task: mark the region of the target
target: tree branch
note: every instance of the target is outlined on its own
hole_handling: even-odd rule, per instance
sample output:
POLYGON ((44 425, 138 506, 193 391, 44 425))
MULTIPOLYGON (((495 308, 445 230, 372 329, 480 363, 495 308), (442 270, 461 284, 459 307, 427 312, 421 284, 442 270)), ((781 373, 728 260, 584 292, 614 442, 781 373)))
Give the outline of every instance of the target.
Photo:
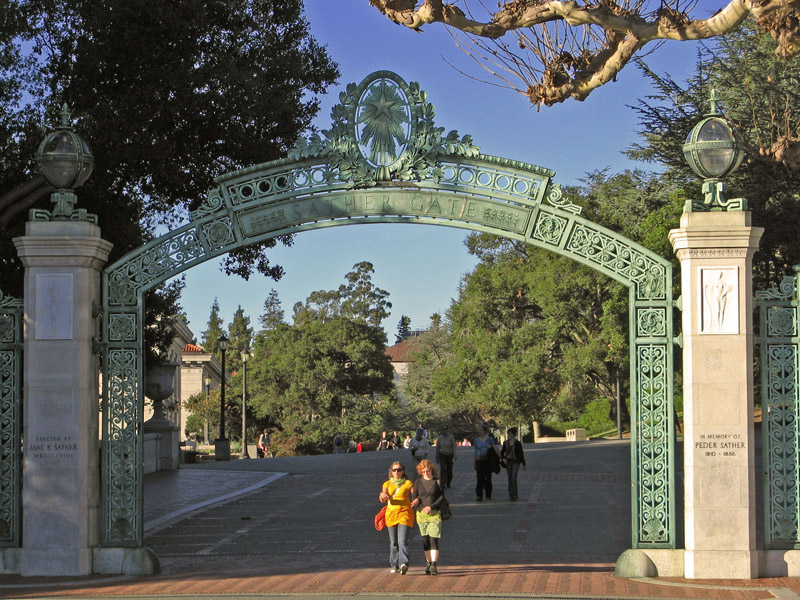
MULTIPOLYGON (((570 98, 584 100, 592 91, 613 80, 637 52, 649 43, 666 40, 700 40, 720 36, 735 29, 749 16, 778 42, 776 54, 785 60, 800 54, 800 0, 732 0, 720 11, 707 19, 692 19, 687 11, 680 11, 678 0, 662 0, 654 10, 646 12, 644 0, 630 2, 609 0, 583 5, 574 0, 512 0, 500 5, 500 9, 483 21, 477 21, 460 8, 443 0, 369 0, 370 4, 394 22, 419 32, 427 25, 440 23, 479 38, 497 40, 521 29, 531 29, 526 34, 516 33, 519 47, 534 54, 542 67, 535 70, 514 57, 507 45, 500 43, 498 53, 505 54, 516 68, 515 72, 526 84, 520 91, 535 105, 552 105, 570 98), (603 29, 602 35, 569 37, 583 42, 563 42, 560 47, 551 47, 552 36, 546 30, 547 24, 565 23, 570 28, 603 29), (537 40, 538 44, 525 43, 527 39, 537 40)), ((491 57, 484 57, 485 62, 495 62, 491 57)))

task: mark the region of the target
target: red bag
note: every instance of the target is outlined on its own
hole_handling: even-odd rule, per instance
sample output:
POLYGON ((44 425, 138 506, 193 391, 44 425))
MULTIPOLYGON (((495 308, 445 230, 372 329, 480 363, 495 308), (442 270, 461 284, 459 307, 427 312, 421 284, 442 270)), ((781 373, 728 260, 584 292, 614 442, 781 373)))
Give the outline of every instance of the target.
POLYGON ((376 530, 380 531, 384 529, 386 524, 385 521, 385 513, 388 506, 383 506, 381 510, 377 513, 374 519, 374 525, 376 530))

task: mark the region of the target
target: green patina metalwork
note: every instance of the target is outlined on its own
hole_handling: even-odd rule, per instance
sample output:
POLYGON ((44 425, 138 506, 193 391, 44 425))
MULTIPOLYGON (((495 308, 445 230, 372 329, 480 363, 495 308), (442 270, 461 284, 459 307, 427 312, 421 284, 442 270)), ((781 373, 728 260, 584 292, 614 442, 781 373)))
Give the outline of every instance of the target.
POLYGON ((795 275, 785 277, 779 287, 756 293, 757 326, 756 344, 760 345, 762 405, 762 437, 764 464, 765 544, 768 549, 800 549, 800 437, 798 433, 798 412, 800 405, 798 379, 798 327, 800 302, 798 298, 797 275, 800 266, 795 266, 795 275))
POLYGON ((19 547, 21 540, 21 454, 20 450, 22 410, 23 301, 19 299, 4 296, 0 292, 0 547, 19 547))
POLYGON ((634 547, 675 547, 675 521, 672 360, 672 296, 670 263, 644 248, 581 217, 579 208, 563 198, 551 170, 525 163, 481 154, 470 138, 435 127, 433 109, 416 83, 407 84, 395 74, 383 70, 347 87, 332 111, 333 127, 296 144, 288 157, 221 176, 202 204, 190 214, 190 222, 124 257, 104 270, 103 382, 103 543, 112 546, 136 546, 142 543, 141 427, 142 413, 142 332, 143 292, 193 266, 235 249, 279 236, 328 227, 376 223, 400 223, 438 225, 491 233, 543 247, 587 265, 630 287, 632 431, 633 539, 634 547))

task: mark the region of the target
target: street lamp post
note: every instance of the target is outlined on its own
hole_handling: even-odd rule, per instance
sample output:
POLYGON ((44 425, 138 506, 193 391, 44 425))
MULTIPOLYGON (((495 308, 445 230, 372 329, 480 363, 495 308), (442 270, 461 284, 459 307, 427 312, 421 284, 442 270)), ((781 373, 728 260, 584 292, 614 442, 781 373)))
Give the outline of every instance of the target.
MULTIPOLYGON (((210 388, 212 381, 211 377, 207 375, 204 377, 203 381, 205 385, 206 405, 208 407, 209 400, 209 396, 210 388)), ((204 438, 203 442, 205 446, 209 444, 209 425, 207 416, 204 420, 204 430, 203 432, 204 438)))
POLYGON ((226 351, 230 340, 223 334, 218 339, 218 345, 221 351, 222 365, 220 396, 220 415, 219 436, 215 442, 215 460, 220 461, 225 461, 230 460, 230 440, 225 437, 225 402, 226 380, 226 351))
POLYGON ((246 367, 249 356, 249 351, 241 351, 241 358, 243 367, 242 410, 242 449, 240 454, 240 458, 245 459, 250 459, 247 449, 246 418, 247 374, 246 367))

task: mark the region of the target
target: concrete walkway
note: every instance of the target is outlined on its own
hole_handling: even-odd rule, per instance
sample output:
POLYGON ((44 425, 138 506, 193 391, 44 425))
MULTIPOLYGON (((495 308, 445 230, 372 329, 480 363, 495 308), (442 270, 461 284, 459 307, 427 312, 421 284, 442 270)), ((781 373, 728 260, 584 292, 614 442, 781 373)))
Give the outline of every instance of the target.
POLYGON ((371 519, 380 506, 376 496, 392 461, 413 462, 405 451, 254 460, 188 465, 177 472, 152 474, 145 479, 145 541, 161 558, 162 574, 150 577, 30 578, 0 577, 0 598, 80 597, 235 598, 321 597, 398 598, 471 598, 476 597, 588 599, 599 598, 800 599, 800 581, 790 578, 726 581, 615 578, 614 561, 630 544, 629 444, 615 441, 527 446, 528 471, 520 472, 520 501, 509 502, 503 473, 496 477, 492 501, 476 502, 470 449, 461 449, 456 463, 454 486, 448 493, 455 517, 445 524, 439 576, 425 576, 421 543, 416 532, 409 541, 412 558, 407 576, 389 574, 387 534, 375 531, 371 519))

